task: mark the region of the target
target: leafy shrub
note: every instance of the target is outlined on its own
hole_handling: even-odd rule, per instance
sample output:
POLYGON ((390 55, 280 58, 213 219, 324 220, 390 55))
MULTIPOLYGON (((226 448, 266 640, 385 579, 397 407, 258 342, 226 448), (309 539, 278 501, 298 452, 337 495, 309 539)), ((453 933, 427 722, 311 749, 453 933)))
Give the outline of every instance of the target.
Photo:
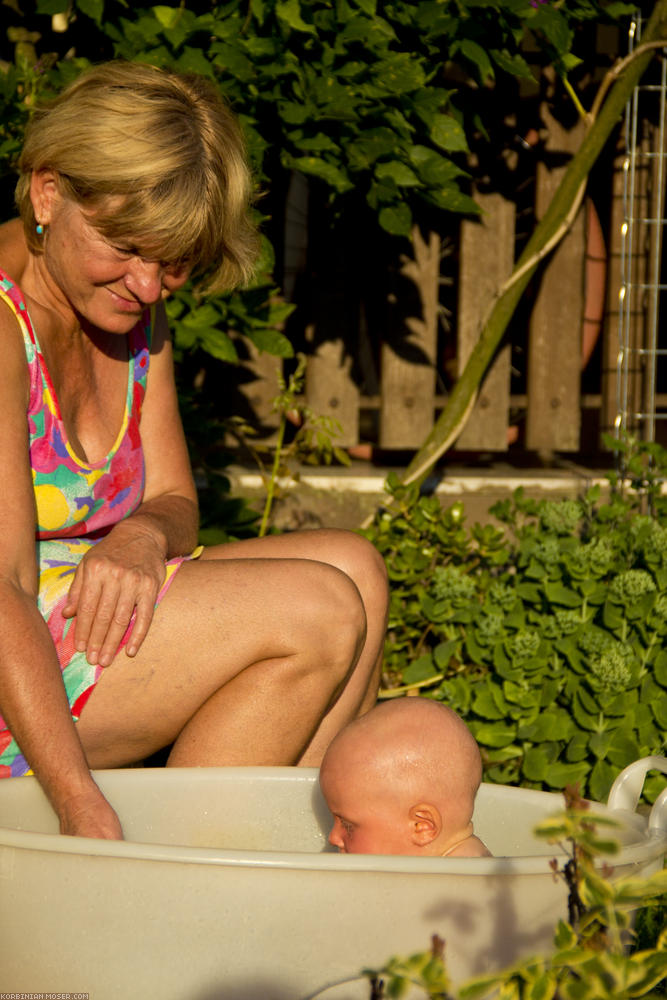
MULTIPOLYGON (((608 834, 600 835, 598 825, 609 826, 614 821, 590 814, 574 790, 566 790, 566 808, 562 815, 543 820, 534 833, 551 843, 567 844, 568 861, 560 869, 556 861, 551 862, 552 870, 568 884, 568 921, 561 920, 555 929, 553 955, 521 960, 510 968, 470 980, 457 991, 458 1000, 614 1000, 662 996, 667 974, 667 930, 663 924, 647 941, 631 929, 632 915, 640 905, 644 923, 661 910, 659 901, 667 888, 667 869, 645 878, 627 877, 610 882, 595 861, 602 855, 615 854, 617 846, 608 834)), ((444 955, 446 943, 434 935, 431 950, 404 958, 393 958, 380 969, 364 970, 371 984, 371 1000, 415 995, 414 988, 430 1000, 454 1000, 444 955)))
MULTIPOLYGON (((607 498, 597 486, 578 499, 532 500, 519 491, 490 510, 500 524, 466 526, 461 503, 442 511, 438 499, 389 479, 393 504, 378 514, 367 534, 386 559, 391 585, 391 607, 387 642, 384 697, 402 694, 410 687, 449 704, 463 716, 482 748, 486 780, 552 790, 577 782, 592 799, 604 800, 618 771, 639 757, 662 752, 667 719, 667 512, 660 488, 667 452, 654 445, 636 445, 625 454, 634 469, 632 482, 613 472, 607 498)), ((651 802, 659 790, 659 776, 647 782, 646 797, 651 802)))

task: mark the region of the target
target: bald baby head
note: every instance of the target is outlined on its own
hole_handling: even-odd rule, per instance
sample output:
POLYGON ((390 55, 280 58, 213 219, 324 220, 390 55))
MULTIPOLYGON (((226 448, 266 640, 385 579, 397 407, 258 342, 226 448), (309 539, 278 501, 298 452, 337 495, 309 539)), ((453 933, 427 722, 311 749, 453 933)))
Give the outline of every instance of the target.
POLYGON ((322 762, 320 778, 322 790, 335 818, 331 841, 343 851, 362 853, 441 854, 472 834, 472 817, 475 798, 482 776, 480 752, 470 732, 456 713, 441 703, 422 698, 402 698, 380 704, 364 716, 348 725, 332 742, 322 762))

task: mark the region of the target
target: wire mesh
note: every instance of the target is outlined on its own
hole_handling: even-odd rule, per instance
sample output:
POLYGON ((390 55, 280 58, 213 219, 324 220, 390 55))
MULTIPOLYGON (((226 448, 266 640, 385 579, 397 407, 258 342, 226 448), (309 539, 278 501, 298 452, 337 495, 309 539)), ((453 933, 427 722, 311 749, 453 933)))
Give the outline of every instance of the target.
MULTIPOLYGON (((663 229, 665 222, 665 175, 667 171, 665 142, 667 82, 667 49, 663 49, 633 93, 626 109, 624 128, 625 159, 623 165, 623 220, 621 230, 621 281, 619 291, 619 347, 617 361, 617 413, 615 421, 616 437, 630 435, 649 441, 655 441, 657 421, 667 419, 667 396, 662 391, 667 362, 667 337, 660 335, 660 317, 667 290, 662 257, 663 229)), ((628 52, 634 51, 641 38, 641 17, 631 20, 628 35, 628 52)))

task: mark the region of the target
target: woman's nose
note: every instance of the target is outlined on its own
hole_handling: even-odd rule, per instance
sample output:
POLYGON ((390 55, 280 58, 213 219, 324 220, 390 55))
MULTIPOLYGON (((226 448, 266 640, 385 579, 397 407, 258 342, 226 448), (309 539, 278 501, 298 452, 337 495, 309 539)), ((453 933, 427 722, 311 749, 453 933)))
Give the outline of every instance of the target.
POLYGON ((161 300, 163 288, 163 268, 159 261, 146 260, 137 256, 132 261, 125 277, 125 285, 141 302, 147 305, 151 305, 161 300))

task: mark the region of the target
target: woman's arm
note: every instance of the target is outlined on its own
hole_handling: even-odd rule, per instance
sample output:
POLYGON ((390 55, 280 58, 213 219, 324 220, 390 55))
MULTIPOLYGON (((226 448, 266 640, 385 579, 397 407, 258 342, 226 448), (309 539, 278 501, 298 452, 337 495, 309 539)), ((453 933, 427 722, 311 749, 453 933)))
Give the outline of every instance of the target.
POLYGON ((25 241, 23 225, 22 221, 17 218, 0 224, 0 259, 2 268, 16 284, 21 285, 22 276, 28 261, 28 251, 25 241))
POLYGON ((157 306, 152 342, 150 365, 141 419, 141 435, 146 467, 146 481, 143 504, 131 519, 137 522, 150 517, 155 528, 164 533, 167 558, 190 553, 197 543, 198 517, 197 497, 179 411, 174 375, 173 354, 164 305, 157 306))
POLYGON ((36 605, 38 573, 35 556, 35 503, 28 457, 28 436, 26 416, 28 380, 22 341, 16 322, 4 305, 0 304, 0 343, 4 362, 0 368, 0 398, 3 402, 0 423, 0 460, 3 470, 3 514, 0 524, 0 712, 58 815, 63 833, 110 838, 123 837, 118 819, 92 779, 68 705, 56 652, 45 622, 36 605))
POLYGON ((122 521, 84 557, 77 570, 64 614, 75 618, 75 645, 85 651, 89 662, 107 666, 111 663, 134 613, 135 618, 126 648, 127 655, 135 655, 150 627, 157 597, 165 576, 164 559, 189 554, 197 544, 198 512, 196 494, 177 405, 171 346, 163 307, 159 306, 153 337, 150 365, 140 427, 146 467, 144 501, 135 513, 122 521))

